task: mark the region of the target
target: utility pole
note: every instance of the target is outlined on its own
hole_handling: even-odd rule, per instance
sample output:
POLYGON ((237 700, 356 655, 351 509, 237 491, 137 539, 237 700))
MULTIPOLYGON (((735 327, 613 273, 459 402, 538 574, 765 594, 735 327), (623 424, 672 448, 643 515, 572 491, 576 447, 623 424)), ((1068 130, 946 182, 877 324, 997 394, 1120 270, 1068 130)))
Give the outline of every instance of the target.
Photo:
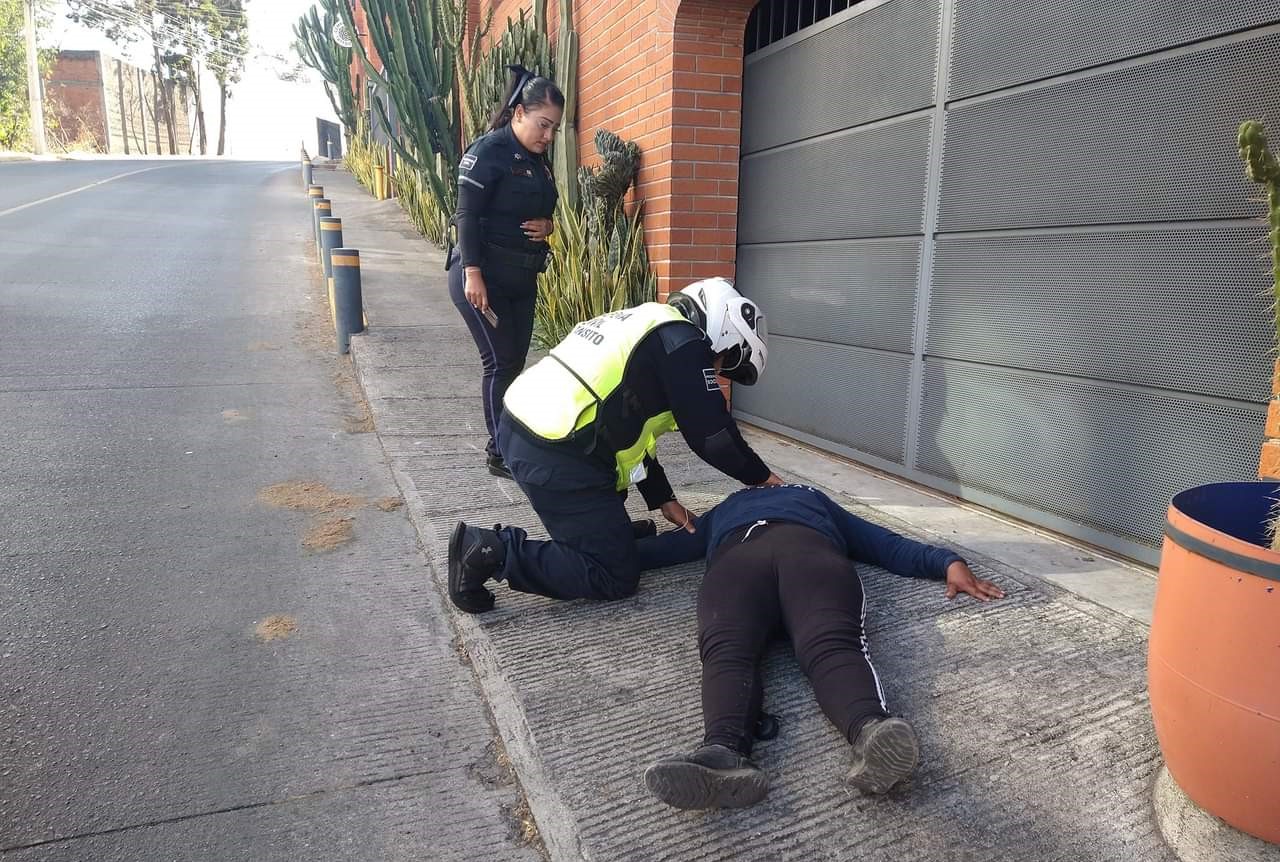
POLYGON ((25 35, 27 62, 27 78, 30 112, 31 135, 35 153, 41 155, 46 153, 45 127, 35 30, 33 0, 22 0, 24 15, 25 35))

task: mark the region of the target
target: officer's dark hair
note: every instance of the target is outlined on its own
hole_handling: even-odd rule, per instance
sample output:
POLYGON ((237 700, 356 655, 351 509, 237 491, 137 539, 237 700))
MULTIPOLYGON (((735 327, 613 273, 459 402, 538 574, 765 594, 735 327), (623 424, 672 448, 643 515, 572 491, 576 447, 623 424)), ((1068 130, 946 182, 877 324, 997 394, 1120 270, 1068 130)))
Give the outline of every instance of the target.
POLYGON ((516 105, 522 105, 527 112, 551 103, 562 110, 565 104, 565 97, 556 84, 549 79, 535 74, 519 65, 508 65, 509 80, 502 100, 497 107, 490 120, 489 132, 510 124, 516 105))

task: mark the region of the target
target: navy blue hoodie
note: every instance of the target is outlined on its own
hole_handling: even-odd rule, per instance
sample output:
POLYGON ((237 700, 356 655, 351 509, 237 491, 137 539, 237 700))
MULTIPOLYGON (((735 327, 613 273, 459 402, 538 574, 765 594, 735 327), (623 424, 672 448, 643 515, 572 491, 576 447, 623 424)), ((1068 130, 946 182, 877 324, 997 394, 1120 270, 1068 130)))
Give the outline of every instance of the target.
POLYGON ((801 484, 745 488, 732 494, 698 519, 696 533, 677 529, 637 542, 641 570, 665 567, 710 556, 731 533, 758 522, 786 522, 808 526, 830 539, 841 552, 855 561, 877 566, 900 576, 943 580, 949 564, 963 559, 950 550, 917 542, 851 514, 818 490, 801 484))

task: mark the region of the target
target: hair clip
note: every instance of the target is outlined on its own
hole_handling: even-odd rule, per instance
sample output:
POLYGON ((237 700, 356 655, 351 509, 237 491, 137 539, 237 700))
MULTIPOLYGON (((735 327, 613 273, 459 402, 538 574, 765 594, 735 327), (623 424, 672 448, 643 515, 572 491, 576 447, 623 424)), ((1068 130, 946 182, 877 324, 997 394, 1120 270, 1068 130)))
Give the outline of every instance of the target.
POLYGON ((535 76, 526 70, 522 72, 521 76, 506 106, 509 109, 513 108, 520 103, 523 89, 535 76))

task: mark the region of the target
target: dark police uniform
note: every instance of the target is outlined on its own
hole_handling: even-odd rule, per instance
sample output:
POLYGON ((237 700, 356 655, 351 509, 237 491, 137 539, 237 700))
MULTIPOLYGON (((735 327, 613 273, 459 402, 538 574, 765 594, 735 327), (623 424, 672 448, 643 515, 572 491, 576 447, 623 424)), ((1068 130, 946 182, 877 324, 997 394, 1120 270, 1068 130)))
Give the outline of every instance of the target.
MULTIPOLYGON (((617 485, 616 446, 636 439, 648 419, 670 410, 689 448, 710 465, 750 486, 766 481, 771 471, 742 438, 716 381, 710 344, 698 327, 683 321, 663 325, 644 336, 631 352, 616 391, 600 405, 597 421, 607 430, 551 443, 534 435, 507 411, 499 422, 499 442, 508 466, 553 540, 529 541, 523 528, 507 527, 497 532, 505 547, 505 562, 495 578, 506 580, 512 589, 560 599, 586 598, 619 599, 635 593, 641 572, 631 522, 617 485)), ((650 510, 676 498, 659 462, 646 459, 647 476, 636 483, 650 510)))
POLYGON ((487 453, 496 456, 497 421, 506 389, 524 367, 532 332, 538 273, 544 268, 548 250, 547 243, 528 240, 520 225, 530 219, 552 217, 558 198, 553 176, 545 157, 524 149, 509 124, 477 138, 461 159, 458 180, 458 206, 453 221, 457 228, 458 246, 451 251, 448 261, 450 296, 469 328, 480 353, 483 366, 482 398, 489 437, 487 453), (494 327, 465 298, 465 267, 479 265, 487 290, 489 304, 499 323, 494 327))

